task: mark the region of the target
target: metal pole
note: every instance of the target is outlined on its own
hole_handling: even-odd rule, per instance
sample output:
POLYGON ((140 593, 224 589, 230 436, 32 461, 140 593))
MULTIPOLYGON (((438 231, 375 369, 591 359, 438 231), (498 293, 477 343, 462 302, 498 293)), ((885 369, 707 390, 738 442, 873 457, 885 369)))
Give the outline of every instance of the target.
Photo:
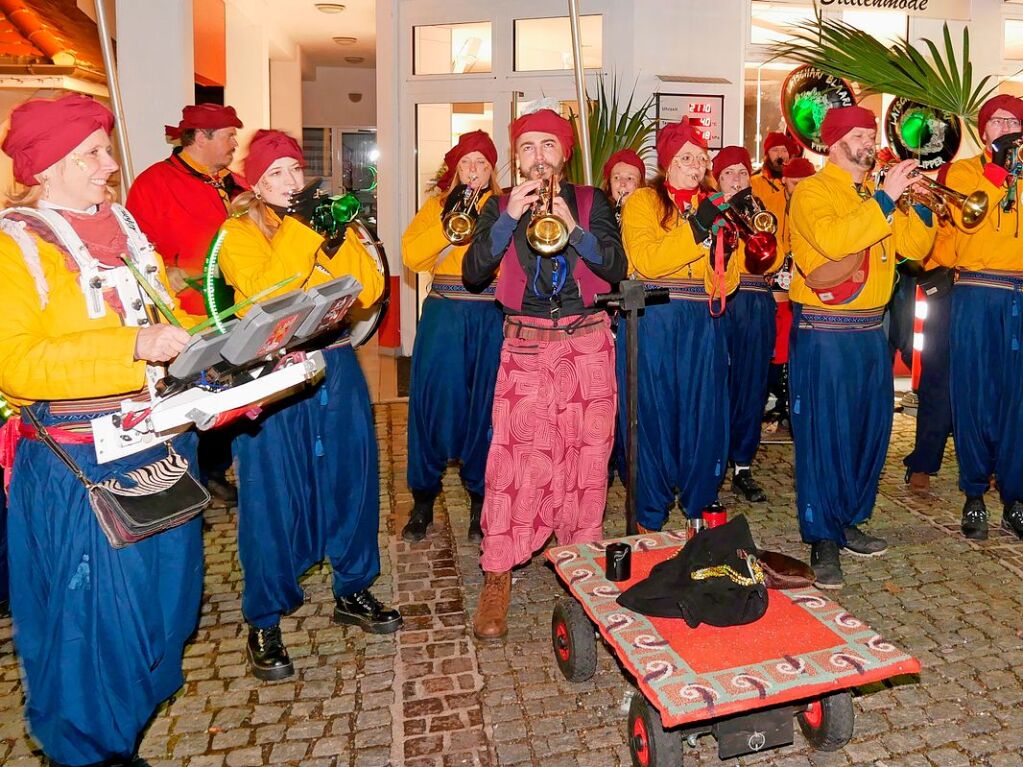
POLYGON ((135 180, 128 142, 127 129, 124 117, 110 32, 107 22, 106 0, 96 0, 97 24, 112 111, 116 121, 117 138, 121 159, 122 197, 126 197, 127 191, 135 180))
POLYGON ((588 108, 581 51, 578 4, 577 0, 569 0, 569 13, 571 32, 577 100, 580 111, 580 123, 579 128, 585 185, 593 185, 593 177, 591 165, 590 140, 588 122, 588 108))

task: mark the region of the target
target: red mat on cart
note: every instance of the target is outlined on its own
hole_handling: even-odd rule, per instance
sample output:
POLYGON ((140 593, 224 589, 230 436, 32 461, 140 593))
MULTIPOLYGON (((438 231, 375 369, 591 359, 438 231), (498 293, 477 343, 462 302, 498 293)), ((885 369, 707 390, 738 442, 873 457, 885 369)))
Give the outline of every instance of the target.
POLYGON ((653 566, 675 554, 685 542, 684 533, 666 532, 619 539, 632 545, 632 580, 615 584, 604 576, 604 548, 607 542, 553 548, 546 552, 558 575, 595 625, 622 664, 631 672, 644 695, 659 711, 665 728, 810 698, 902 675, 919 673, 919 661, 880 637, 874 630, 813 588, 769 592, 768 612, 752 625, 722 628, 703 625, 691 630, 682 619, 650 618, 621 607, 615 600, 620 592, 647 576, 653 566))

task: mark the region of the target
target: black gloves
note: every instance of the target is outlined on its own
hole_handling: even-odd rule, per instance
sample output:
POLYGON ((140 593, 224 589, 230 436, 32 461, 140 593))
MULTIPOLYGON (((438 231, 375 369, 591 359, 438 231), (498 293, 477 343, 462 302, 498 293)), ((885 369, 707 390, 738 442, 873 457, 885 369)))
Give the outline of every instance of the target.
POLYGON ((702 200, 695 212, 690 218, 689 222, 693 232, 696 243, 703 242, 709 234, 714 222, 722 214, 719 209, 709 198, 702 200))
POLYGON ((316 209, 320 201, 316 196, 319 189, 319 180, 292 194, 286 214, 299 219, 304 223, 309 224, 313 221, 316 209))
POLYGON ((1020 132, 1015 132, 998 137, 992 143, 992 162, 1006 170, 1011 171, 1016 163, 1016 154, 1015 150, 1017 144, 1023 136, 1020 132))
POLYGON ((347 230, 347 225, 337 224, 332 229, 326 236, 322 249, 328 257, 333 257, 343 244, 347 230))
POLYGON ((729 205, 740 210, 746 211, 752 208, 753 204, 753 193, 751 188, 747 187, 734 194, 729 201, 729 205))

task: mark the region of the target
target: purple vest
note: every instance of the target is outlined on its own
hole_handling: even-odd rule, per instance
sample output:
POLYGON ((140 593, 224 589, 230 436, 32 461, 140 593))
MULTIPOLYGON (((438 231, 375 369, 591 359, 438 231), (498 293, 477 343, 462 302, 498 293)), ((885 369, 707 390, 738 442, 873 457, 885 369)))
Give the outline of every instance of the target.
MULTIPOLYGON (((509 245, 502 259, 496 287, 496 300, 506 307, 515 311, 521 311, 527 284, 527 276, 518 256, 514 233, 509 245)), ((584 306, 589 307, 593 305, 596 294, 610 291, 610 284, 589 269, 584 259, 580 256, 576 261, 572 274, 577 284, 584 306)), ((589 227, 594 191, 593 187, 575 185, 579 224, 585 229, 589 227)), ((508 195, 503 195, 498 198, 499 210, 502 214, 507 207, 508 195)))

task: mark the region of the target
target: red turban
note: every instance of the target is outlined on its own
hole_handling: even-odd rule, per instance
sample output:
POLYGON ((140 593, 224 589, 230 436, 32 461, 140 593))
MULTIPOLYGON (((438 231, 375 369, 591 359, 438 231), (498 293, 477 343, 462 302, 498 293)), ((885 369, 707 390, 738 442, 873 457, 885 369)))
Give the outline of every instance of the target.
POLYGON ((1023 100, 1017 97, 1005 94, 1001 94, 993 97, 984 103, 979 112, 978 117, 978 123, 979 133, 982 138, 986 125, 997 110, 1004 110, 1008 112, 1018 119, 1023 120, 1023 100))
POLYGON ((473 152, 480 152, 492 166, 496 166, 497 158, 497 150, 490 136, 482 130, 478 130, 461 134, 457 143, 445 154, 443 162, 445 167, 444 171, 438 180, 437 188, 446 192, 457 172, 458 163, 463 157, 473 152))
POLYGON ((857 128, 876 129, 876 118, 873 112, 863 107, 857 106, 833 107, 827 111, 821 126, 821 142, 829 148, 838 142, 851 130, 857 128))
POLYGON ((98 128, 109 134, 113 127, 114 118, 110 110, 90 97, 79 94, 69 94, 56 99, 31 99, 17 106, 11 113, 9 130, 1 148, 13 160, 13 172, 16 180, 27 186, 37 185, 36 175, 62 159, 98 128))
POLYGON ((750 155, 745 148, 738 146, 727 146, 720 150, 715 157, 712 164, 712 172, 716 180, 722 171, 731 166, 741 164, 746 168, 748 173, 752 175, 752 167, 750 155))
POLYGON ((646 176, 646 170, 645 163, 635 151, 630 149, 623 149, 613 153, 603 167, 603 175, 605 182, 610 183, 612 171, 617 164, 622 163, 630 165, 639 171, 641 182, 646 176))
POLYGON ((810 161, 802 157, 798 157, 789 160, 783 165, 782 174, 782 178, 801 179, 815 175, 815 169, 810 161))
POLYGON ((304 156, 298 143, 292 137, 281 131, 275 130, 259 130, 254 135, 249 145, 248 152, 243 164, 243 174, 248 185, 253 188, 272 163, 281 158, 286 157, 294 158, 304 167, 305 163, 304 156))
POLYGON ((570 121, 562 117, 552 110, 548 109, 541 109, 533 113, 521 116, 512 123, 510 127, 511 144, 514 151, 518 137, 527 132, 539 132, 554 135, 561 143, 565 159, 570 157, 574 144, 574 133, 570 121))
POLYGON ((784 147, 791 153, 791 147, 790 142, 786 134, 779 132, 769 132, 766 136, 763 143, 763 153, 766 158, 771 148, 784 147))
POLYGON ((790 158, 803 157, 804 149, 802 145, 790 134, 786 132, 786 137, 790 158))
POLYGON ((695 130, 687 117, 683 117, 679 123, 672 123, 661 128, 658 134, 656 144, 658 164, 662 170, 666 170, 677 153, 686 143, 692 143, 706 151, 708 145, 701 135, 695 130))
POLYGON ((243 125, 232 106, 224 106, 208 103, 196 105, 190 105, 183 108, 181 120, 177 126, 165 126, 166 136, 172 140, 178 140, 184 130, 193 129, 215 130, 229 127, 242 128, 243 125))

